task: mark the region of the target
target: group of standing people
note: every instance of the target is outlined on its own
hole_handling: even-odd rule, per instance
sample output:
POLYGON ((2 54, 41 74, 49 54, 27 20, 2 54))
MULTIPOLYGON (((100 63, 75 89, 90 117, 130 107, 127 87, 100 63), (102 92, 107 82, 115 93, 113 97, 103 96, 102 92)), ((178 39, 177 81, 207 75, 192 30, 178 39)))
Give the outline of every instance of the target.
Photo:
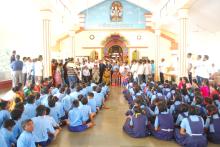
POLYGON ((44 68, 43 63, 43 59, 42 55, 39 55, 38 58, 31 59, 30 57, 23 57, 23 60, 19 59, 21 58, 20 55, 16 54, 16 51, 13 51, 10 59, 10 63, 12 75, 12 85, 13 87, 18 85, 18 83, 23 83, 21 84, 26 85, 27 81, 29 81, 32 83, 40 83, 43 78, 43 72, 44 68))
POLYGON ((73 58, 68 58, 70 59, 66 59, 64 64, 60 61, 53 60, 52 63, 52 74, 54 81, 55 85, 62 84, 64 84, 73 85, 77 83, 77 81, 82 81, 87 82, 91 81, 95 83, 100 83, 104 82, 105 84, 109 85, 113 82, 118 82, 120 81, 121 86, 126 86, 129 81, 136 81, 139 83, 141 83, 148 80, 149 78, 154 79, 155 73, 155 68, 154 61, 152 60, 138 60, 140 61, 133 60, 131 64, 129 66, 128 62, 121 62, 114 60, 100 60, 92 61, 84 59, 83 59, 81 63, 78 58, 75 62, 73 58))

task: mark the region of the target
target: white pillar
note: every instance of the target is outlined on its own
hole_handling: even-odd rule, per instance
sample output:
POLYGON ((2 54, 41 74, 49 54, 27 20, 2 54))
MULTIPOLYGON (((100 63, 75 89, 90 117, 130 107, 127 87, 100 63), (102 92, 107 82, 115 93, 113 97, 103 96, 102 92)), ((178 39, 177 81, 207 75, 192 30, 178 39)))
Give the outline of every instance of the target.
POLYGON ((43 24, 42 37, 43 52, 43 56, 44 72, 44 77, 48 77, 51 76, 51 18, 50 20, 52 12, 50 9, 43 9, 45 10, 41 10, 42 16, 42 26, 43 24))
POLYGON ((71 56, 68 57, 73 57, 74 59, 74 61, 76 56, 75 47, 75 34, 76 34, 74 30, 70 30, 69 34, 71 41, 71 56))
POLYGON ((155 79, 156 81, 159 80, 159 64, 160 58, 159 54, 160 50, 160 32, 161 34, 160 29, 156 28, 158 29, 155 29, 155 79))
POLYGON ((189 33, 188 27, 189 23, 188 14, 188 9, 180 9, 178 13, 179 17, 179 38, 178 49, 179 65, 179 75, 177 76, 184 77, 182 76, 187 76, 187 53, 189 33))

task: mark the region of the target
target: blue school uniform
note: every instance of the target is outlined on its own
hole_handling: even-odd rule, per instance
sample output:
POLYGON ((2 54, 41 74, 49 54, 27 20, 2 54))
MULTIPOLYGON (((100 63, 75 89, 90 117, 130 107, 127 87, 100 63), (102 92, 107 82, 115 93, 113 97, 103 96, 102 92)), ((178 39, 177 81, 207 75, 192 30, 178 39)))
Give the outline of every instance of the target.
POLYGON ((65 96, 65 94, 63 93, 58 92, 58 93, 53 96, 56 96, 59 100, 60 102, 65 96))
POLYGON ((61 122, 60 121, 59 116, 59 112, 58 107, 54 106, 56 107, 49 107, 50 109, 50 111, 49 115, 54 118, 54 119, 56 122, 57 123, 61 122))
POLYGON ((4 147, 7 147, 7 144, 3 135, 0 133, 0 145, 4 147))
POLYGON ((83 88, 81 91, 82 94, 85 98, 87 96, 88 92, 87 88, 83 88))
POLYGON ((21 135, 19 137, 17 141, 17 147, 36 147, 34 137, 32 133, 31 132, 23 131, 21 135))
POLYGON ((12 129, 13 134, 14 138, 16 138, 22 133, 23 129, 22 128, 22 124, 23 120, 21 119, 17 120, 15 120, 15 125, 12 129))
POLYGON ((7 129, 3 127, 2 127, 0 131, 3 136, 5 141, 7 145, 7 147, 11 147, 12 142, 14 144, 16 144, 16 139, 13 135, 12 132, 7 129))
POLYGON ((69 130, 73 132, 81 132, 87 129, 88 128, 87 125, 83 125, 83 115, 79 108, 73 108, 73 109, 69 111, 69 113, 68 118, 70 123, 69 126, 69 130))
POLYGON ((184 95, 186 96, 182 95, 182 101, 185 103, 190 104, 191 101, 189 95, 184 95))
POLYGON ((26 119, 30 119, 36 116, 36 110, 37 106, 34 104, 27 104, 29 103, 25 104, 24 109, 23 115, 24 115, 26 119))
POLYGON ((40 96, 40 100, 41 104, 47 107, 48 107, 48 94, 45 94, 40 96))
POLYGON ((59 117, 60 118, 61 118, 65 116, 65 112, 64 107, 62 103, 58 101, 57 103, 56 101, 55 108, 56 106, 58 111, 59 117))
POLYGON ((177 143, 183 146, 188 147, 206 147, 207 145, 207 139, 205 135, 204 134, 204 122, 202 118, 202 117, 196 115, 192 115, 187 118, 184 118, 181 123, 180 127, 186 130, 186 135, 181 135, 179 129, 176 129, 175 132, 175 138, 177 143))
POLYGON ((83 122, 84 122, 88 121, 91 113, 92 113, 91 110, 91 106, 87 105, 83 105, 79 107, 79 108, 82 113, 83 117, 83 122))
POLYGON ((97 111, 96 106, 96 102, 94 98, 90 99, 88 99, 88 104, 91 108, 91 111, 94 113, 98 112, 97 111))
POLYGON ((177 107, 182 103, 179 101, 175 101, 173 105, 170 106, 170 111, 169 109, 170 114, 174 114, 177 109, 177 107))
POLYGON ((91 86, 87 86, 87 88, 86 86, 87 92, 92 92, 93 91, 91 86))
POLYGON ((4 121, 10 119, 10 114, 8 110, 0 110, 0 129, 2 125, 3 125, 4 121))
POLYGON ((64 109, 67 113, 71 108, 72 104, 71 103, 71 99, 70 95, 66 95, 62 100, 62 103, 64 107, 64 109))
POLYGON ((53 134, 55 133, 55 131, 53 127, 47 119, 46 120, 44 116, 38 116, 33 118, 32 119, 32 120, 34 124, 34 129, 32 133, 34 137, 34 139, 36 143, 40 143, 47 142, 48 140, 52 140, 51 139, 48 135, 49 132, 53 134))
POLYGON ((96 93, 98 92, 94 93, 94 98, 96 102, 96 106, 99 107, 101 107, 103 103, 104 99, 103 95, 100 93, 96 93))
POLYGON ((214 114, 213 116, 209 116, 206 120, 205 127, 206 128, 208 129, 208 133, 207 133, 209 141, 217 144, 220 144, 220 115, 218 114, 214 114))
POLYGON ((82 93, 75 91, 71 93, 70 92, 71 102, 71 103, 75 100, 77 100, 79 95, 82 93))
POLYGON ((180 126, 180 124, 183 119, 188 117, 188 112, 184 112, 180 114, 179 113, 175 124, 179 126, 180 126))
POLYGON ((163 112, 159 113, 156 117, 154 125, 154 128, 158 128, 159 126, 160 130, 156 131, 154 129, 152 130, 153 136, 159 139, 164 140, 169 140, 173 139, 174 131, 174 122, 172 114, 170 114, 167 112, 163 112))
POLYGON ((59 89, 55 87, 55 88, 52 89, 51 94, 54 95, 58 93, 59 91, 59 89))
POLYGON ((123 127, 124 132, 128 134, 130 136, 136 138, 140 138, 148 136, 150 133, 146 126, 147 126, 148 121, 147 120, 145 115, 141 114, 134 114, 131 118, 127 118, 127 119, 123 127))

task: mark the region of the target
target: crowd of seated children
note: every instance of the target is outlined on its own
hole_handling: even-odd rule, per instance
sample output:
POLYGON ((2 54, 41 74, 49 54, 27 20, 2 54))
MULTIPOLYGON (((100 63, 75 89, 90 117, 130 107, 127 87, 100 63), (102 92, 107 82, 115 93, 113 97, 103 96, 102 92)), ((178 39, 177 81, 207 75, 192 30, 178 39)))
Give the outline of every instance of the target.
POLYGON ((220 144, 220 99, 219 86, 210 84, 210 87, 207 80, 203 80, 201 85, 197 84, 197 80, 193 80, 191 85, 186 77, 183 77, 178 85, 167 81, 163 85, 159 82, 149 81, 140 85, 135 82, 129 83, 123 91, 124 96, 128 103, 129 109, 126 114, 127 118, 123 127, 123 131, 129 135, 129 136, 137 138, 144 137, 151 135, 160 140, 174 140, 182 146, 191 147, 206 147, 209 141, 213 143, 220 144))
POLYGON ((70 87, 66 85, 57 85, 54 88, 52 81, 48 79, 44 79, 39 86, 32 83, 28 84, 24 88, 17 86, 13 88, 12 94, 13 98, 8 101, 0 100, 0 146, 3 145, 10 147, 12 146, 23 147, 29 146, 30 147, 41 146, 43 147, 49 145, 56 137, 61 131, 63 126, 68 125, 69 131, 74 132, 80 132, 85 130, 90 127, 94 126, 94 119, 98 111, 100 111, 104 106, 105 101, 108 97, 109 89, 107 85, 103 83, 99 84, 91 83, 86 83, 80 82, 70 87))

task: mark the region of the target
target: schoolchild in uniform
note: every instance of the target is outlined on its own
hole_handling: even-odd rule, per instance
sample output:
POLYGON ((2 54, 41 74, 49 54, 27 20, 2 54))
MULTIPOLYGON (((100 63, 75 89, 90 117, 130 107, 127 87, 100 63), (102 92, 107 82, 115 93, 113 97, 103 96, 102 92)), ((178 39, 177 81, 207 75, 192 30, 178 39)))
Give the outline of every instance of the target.
POLYGON ((189 106, 189 117, 183 119, 180 126, 180 131, 176 131, 175 134, 175 136, 176 142, 182 146, 187 147, 206 147, 207 145, 207 139, 204 133, 204 122, 202 117, 198 115, 199 111, 199 108, 195 106, 189 106))
POLYGON ((36 110, 36 117, 32 118, 33 124, 34 122, 34 128, 33 133, 36 145, 40 145, 40 146, 44 147, 50 144, 53 139, 58 135, 59 131, 60 130, 54 130, 50 123, 46 118, 45 120, 46 111, 46 107, 43 105, 39 105, 36 110))
POLYGON ((40 101, 42 105, 48 106, 48 102, 49 90, 47 87, 43 87, 41 91, 40 101))
POLYGON ((53 96, 55 96, 60 100, 58 101, 62 101, 62 100, 65 96, 65 87, 61 87, 59 90, 59 92, 58 92, 53 96))
POLYGON ((36 108, 37 106, 35 104, 35 96, 33 95, 29 95, 27 98, 27 102, 24 107, 24 109, 23 116, 24 114, 26 119, 30 119, 36 116, 36 108))
POLYGON ((209 141, 217 144, 220 144, 220 113, 219 115, 218 110, 216 106, 214 105, 209 105, 206 107, 208 112, 208 116, 206 120, 205 127, 205 128, 207 132, 207 136, 209 141))
POLYGON ((82 94, 81 93, 80 90, 81 92, 81 86, 79 85, 76 86, 76 91, 74 91, 70 93, 71 99, 71 104, 74 100, 78 99, 78 95, 82 94))
POLYGON ((98 86, 97 85, 96 92, 94 92, 94 98, 96 102, 96 108, 97 106, 100 110, 104 105, 104 96, 101 92, 101 88, 98 86))
POLYGON ((148 131, 147 126, 148 122, 145 113, 144 115, 140 107, 135 106, 133 109, 134 110, 134 114, 131 116, 130 114, 127 118, 125 123, 123 127, 124 132, 128 134, 130 136, 136 138, 140 138, 145 137, 149 135, 149 129, 148 131))
POLYGON ((206 112, 207 114, 205 107, 203 105, 203 99, 200 95, 196 95, 192 104, 193 105, 198 107, 199 109, 199 114, 197 115, 203 116, 201 117, 206 118, 206 112))
POLYGON ((179 113, 177 117, 177 119, 175 124, 178 128, 179 127, 183 119, 188 117, 188 106, 189 108, 188 104, 182 103, 184 104, 180 104, 179 109, 179 113))
POLYGON ((50 109, 50 112, 49 114, 52 118, 53 117, 57 124, 58 123, 59 125, 60 121, 59 116, 59 112, 58 107, 54 106, 56 105, 56 99, 55 101, 54 97, 50 98, 48 101, 48 105, 50 109))
POLYGON ((94 98, 94 93, 90 92, 89 92, 87 96, 88 100, 88 104, 91 108, 92 113, 97 113, 98 109, 96 106, 96 102, 94 98))
POLYGON ((20 136, 19 137, 17 141, 17 147, 36 147, 34 137, 32 133, 33 129, 34 129, 34 125, 32 120, 31 119, 27 119, 27 120, 23 122, 23 130, 24 130, 20 136))
POLYGON ((18 138, 22 131, 22 121, 23 121, 21 117, 22 117, 23 110, 19 109, 16 109, 12 110, 10 114, 12 119, 14 120, 16 124, 15 125, 12 129, 14 137, 17 138, 18 138))
POLYGON ((61 88, 61 84, 59 84, 51 90, 51 94, 54 95, 58 93, 60 88, 61 88))
POLYGON ((5 121, 2 128, 1 128, 0 132, 3 136, 6 142, 7 146, 8 147, 15 146, 17 141, 13 134, 12 129, 15 124, 14 120, 10 119, 9 119, 5 121))
POLYGON ((91 122, 87 123, 88 124, 83 124, 83 115, 79 108, 78 109, 79 105, 79 101, 78 100, 74 100, 73 103, 73 107, 69 112, 69 123, 68 121, 69 128, 68 126, 69 130, 69 131, 74 132, 80 132, 84 131, 89 128, 93 127, 95 125, 91 122))
POLYGON ((94 119, 95 113, 92 113, 91 108, 92 107, 88 105, 88 100, 85 96, 84 98, 82 98, 81 102, 82 104, 83 105, 78 108, 81 110, 83 116, 83 120, 84 124, 87 122, 94 122, 94 119))
POLYGON ((58 123, 57 124, 55 120, 52 116, 48 115, 50 114, 50 108, 46 107, 46 112, 45 119, 47 119, 47 120, 52 127, 56 130, 57 129, 61 129, 58 123))
POLYGON ((35 105, 38 106, 41 104, 40 95, 40 93, 35 93, 35 105))
POLYGON ((215 105, 219 110, 220 108, 220 99, 218 94, 214 94, 213 97, 213 101, 215 105))
POLYGON ((64 109, 66 113, 67 114, 71 108, 72 104, 71 101, 71 97, 70 96, 71 90, 68 88, 66 91, 66 95, 65 96, 62 100, 62 104, 64 107, 64 109))
POLYGON ((4 122, 5 121, 7 120, 10 119, 10 112, 8 111, 9 107, 9 102, 5 101, 1 101, 0 104, 0 129, 3 124, 4 122))
POLYGON ((174 115, 178 110, 179 105, 180 106, 182 98, 180 93, 178 92, 176 92, 173 97, 174 99, 174 105, 173 103, 170 107, 170 111, 169 109, 170 113, 170 114, 174 115))
POLYGON ((3 147, 7 147, 7 144, 3 135, 1 133, 0 136, 0 143, 3 147))
POLYGON ((168 111, 167 113, 167 107, 165 101, 160 101, 157 106, 159 111, 159 113, 156 117, 153 129, 152 130, 153 136, 159 139, 164 140, 169 140, 173 139, 174 129, 174 122, 172 114, 171 115, 168 111))

